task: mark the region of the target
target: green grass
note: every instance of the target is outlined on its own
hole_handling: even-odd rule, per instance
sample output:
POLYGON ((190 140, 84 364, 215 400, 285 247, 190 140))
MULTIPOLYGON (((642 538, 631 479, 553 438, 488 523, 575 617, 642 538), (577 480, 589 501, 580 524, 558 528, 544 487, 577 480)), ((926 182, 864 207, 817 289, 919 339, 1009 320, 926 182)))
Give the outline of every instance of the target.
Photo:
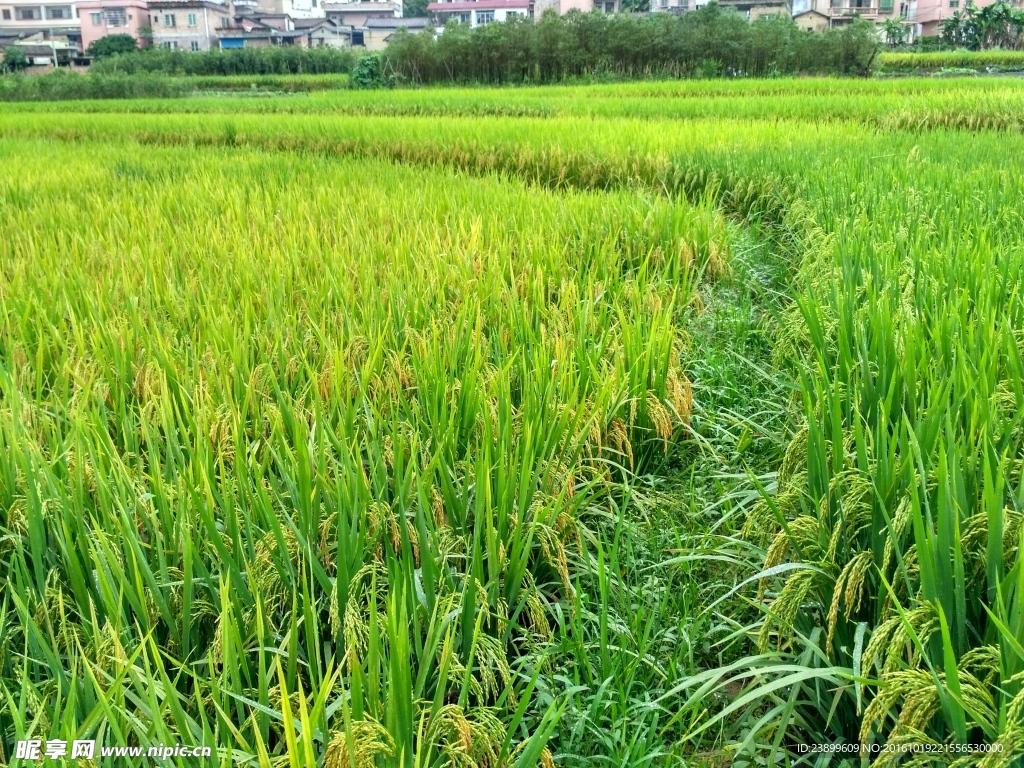
POLYGON ((345 89, 349 87, 349 76, 345 74, 319 74, 315 75, 237 75, 197 76, 182 78, 194 85, 198 91, 221 91, 228 92, 249 91, 262 92, 266 91, 291 93, 345 89))
POLYGON ((1024 407, 1022 348, 1021 114, 1013 82, 843 83, 831 81, 676 84, 505 91, 503 116, 471 111, 494 90, 359 95, 371 115, 344 114, 347 95, 295 97, 307 114, 272 113, 263 99, 7 106, 0 110, 0 393, 0 558, 9 574, 0 597, 0 744, 28 737, 217 745, 217 764, 290 765, 680 765, 801 759, 798 744, 942 744, 928 760, 980 762, 964 744, 999 744, 986 765, 1009 765, 1024 751, 1019 550, 1024 407), (689 101, 708 111, 679 122, 663 119, 689 101), (430 108, 418 116, 391 117, 394 100, 430 108), (641 102, 660 120, 622 117, 641 102), (559 106, 543 117, 529 112, 540 98, 559 106))
POLYGON ((884 52, 880 55, 879 67, 881 72, 906 73, 918 73, 948 69, 965 69, 1003 71, 1018 71, 1024 69, 1024 51, 995 50, 969 51, 965 50, 915 53, 884 52))

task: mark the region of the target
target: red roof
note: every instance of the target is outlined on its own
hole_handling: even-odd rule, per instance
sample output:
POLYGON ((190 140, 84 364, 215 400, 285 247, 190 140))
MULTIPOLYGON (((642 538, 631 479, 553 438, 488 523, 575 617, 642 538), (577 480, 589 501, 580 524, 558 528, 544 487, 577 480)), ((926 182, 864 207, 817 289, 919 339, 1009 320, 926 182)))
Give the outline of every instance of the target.
POLYGON ((475 10, 518 9, 529 9, 530 0, 459 0, 455 2, 432 2, 427 5, 427 12, 451 12, 475 10))

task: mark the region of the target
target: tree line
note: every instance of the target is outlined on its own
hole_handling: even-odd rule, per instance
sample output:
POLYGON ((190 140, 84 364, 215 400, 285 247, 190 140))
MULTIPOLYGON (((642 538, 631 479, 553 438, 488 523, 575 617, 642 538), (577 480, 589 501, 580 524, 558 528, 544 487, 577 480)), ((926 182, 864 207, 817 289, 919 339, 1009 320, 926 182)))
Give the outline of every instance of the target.
POLYGON ((415 34, 400 31, 381 55, 384 76, 398 82, 507 84, 550 83, 576 79, 717 76, 766 76, 799 73, 865 75, 879 50, 879 40, 873 24, 858 18, 845 28, 816 33, 801 30, 789 15, 765 15, 751 22, 733 10, 713 3, 681 15, 662 13, 646 15, 571 12, 563 16, 549 10, 536 22, 525 18, 471 28, 463 24, 449 23, 440 35, 431 30, 415 34))
POLYGON ((192 52, 176 49, 151 48, 117 55, 110 55, 94 60, 89 72, 100 74, 113 74, 162 73, 172 75, 207 76, 222 75, 269 75, 349 73, 358 57, 352 50, 326 47, 308 48, 268 46, 259 48, 217 49, 206 52, 192 52))
POLYGON ((1024 48, 1024 9, 1018 9, 1004 2, 997 2, 980 10, 974 3, 969 3, 962 13, 958 10, 944 22, 942 32, 942 41, 957 47, 965 47, 971 50, 983 50, 996 48, 1018 50, 1024 48))

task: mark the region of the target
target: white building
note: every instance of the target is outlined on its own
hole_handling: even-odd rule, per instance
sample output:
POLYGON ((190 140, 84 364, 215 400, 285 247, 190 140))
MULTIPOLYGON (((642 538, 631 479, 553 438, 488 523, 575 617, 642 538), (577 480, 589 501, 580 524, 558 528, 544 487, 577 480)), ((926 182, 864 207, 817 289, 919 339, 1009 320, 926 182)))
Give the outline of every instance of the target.
POLYGON ((427 12, 434 20, 438 27, 443 27, 450 19, 474 27, 496 22, 503 22, 517 16, 526 17, 533 17, 533 0, 449 0, 440 2, 430 2, 427 7, 427 12))

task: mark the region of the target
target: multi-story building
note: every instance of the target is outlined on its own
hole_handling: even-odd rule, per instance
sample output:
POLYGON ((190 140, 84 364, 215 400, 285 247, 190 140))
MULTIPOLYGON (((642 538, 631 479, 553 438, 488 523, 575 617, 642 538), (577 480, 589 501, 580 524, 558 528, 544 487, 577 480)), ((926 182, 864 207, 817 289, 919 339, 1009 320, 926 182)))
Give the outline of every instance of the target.
POLYGON ((944 22, 958 12, 962 14, 966 7, 972 4, 980 9, 993 4, 998 0, 973 0, 973 3, 968 0, 907 0, 904 14, 911 25, 915 34, 919 36, 936 36, 942 33, 944 22))
POLYGON ((882 23, 889 19, 896 19, 906 15, 907 2, 903 0, 793 0, 792 8, 793 16, 802 28, 818 31, 846 26, 855 18, 859 17, 878 24, 882 23))
POLYGON ((621 9, 620 0, 537 0, 534 4, 533 17, 540 18, 544 12, 551 9, 563 16, 574 9, 586 13, 594 11, 605 13, 619 13, 621 9))
POLYGON ((234 11, 232 2, 215 2, 211 0, 149 0, 148 7, 153 46, 197 52, 219 47, 218 30, 232 26, 234 11))
POLYGON ((46 39, 57 38, 65 38, 73 44, 80 44, 80 23, 73 0, 0 0, 0 37, 14 37, 21 38, 42 33, 46 39))
POLYGON ((662 12, 677 13, 684 13, 692 9, 691 0, 651 0, 650 9, 652 13, 662 12))
POLYGON ((270 14, 275 15, 289 16, 293 19, 301 19, 326 18, 324 3, 320 0, 254 0, 248 0, 255 13, 262 15, 270 14))
POLYGON ((452 20, 475 27, 497 22, 503 22, 516 16, 530 17, 534 15, 533 0, 444 0, 440 2, 432 2, 428 4, 427 11, 439 27, 443 27, 448 21, 452 20))
POLYGON ((81 42, 83 50, 87 50, 90 44, 104 36, 118 34, 129 34, 141 43, 148 38, 148 28, 150 24, 148 3, 144 0, 79 0, 76 5, 81 27, 81 42))
MULTIPOLYGON (((720 0, 720 5, 724 8, 732 8, 749 20, 752 21, 762 16, 773 15, 788 15, 792 12, 790 0, 720 0)), ((710 0, 700 0, 691 7, 695 9, 706 4, 710 0)))
POLYGON ((549 9, 563 16, 573 10, 588 13, 594 11, 608 14, 619 13, 621 9, 620 0, 439 0, 429 4, 427 9, 434 22, 440 27, 451 19, 474 27, 493 22, 501 22, 517 16, 526 16, 530 18, 538 19, 549 9))

